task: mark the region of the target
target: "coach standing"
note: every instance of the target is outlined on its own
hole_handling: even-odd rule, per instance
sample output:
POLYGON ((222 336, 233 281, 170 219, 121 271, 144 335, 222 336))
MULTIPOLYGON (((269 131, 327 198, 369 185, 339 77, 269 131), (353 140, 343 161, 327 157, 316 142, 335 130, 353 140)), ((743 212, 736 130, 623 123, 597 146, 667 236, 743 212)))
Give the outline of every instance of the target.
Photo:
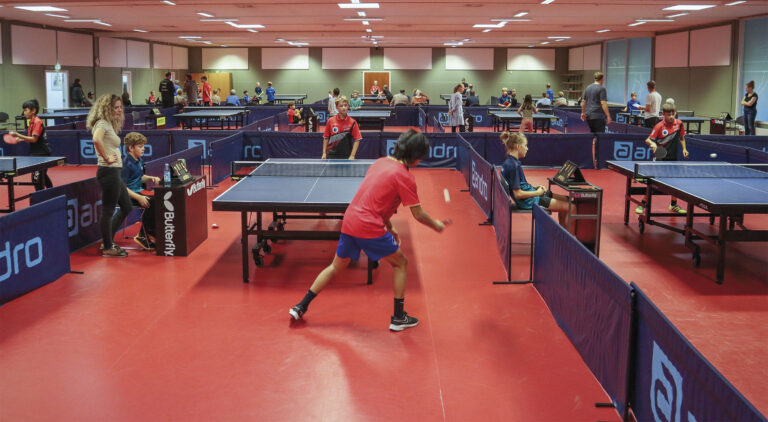
POLYGON ((164 79, 160 82, 158 89, 161 95, 162 107, 165 108, 173 107, 174 103, 174 96, 175 94, 173 81, 171 81, 171 73, 167 72, 164 79))
POLYGON ((594 83, 587 87, 581 105, 582 112, 581 119, 586 120, 592 133, 605 133, 606 125, 611 123, 610 113, 607 104, 607 94, 606 89, 603 85, 604 79, 604 74, 597 71, 594 75, 594 83))

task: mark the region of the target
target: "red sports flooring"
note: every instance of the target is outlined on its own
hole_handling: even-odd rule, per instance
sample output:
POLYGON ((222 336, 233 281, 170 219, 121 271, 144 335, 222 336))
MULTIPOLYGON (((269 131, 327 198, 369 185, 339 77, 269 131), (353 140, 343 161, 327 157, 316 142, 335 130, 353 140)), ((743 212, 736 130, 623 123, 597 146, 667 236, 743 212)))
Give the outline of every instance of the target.
MULTIPOLYGON (((405 310, 421 319, 420 326, 393 334, 387 328, 392 309, 391 269, 384 265, 374 273, 374 285, 364 285, 365 266, 349 269, 316 298, 303 322, 291 323, 286 311, 303 296, 317 272, 331 260, 336 242, 283 242, 276 244, 263 269, 252 267, 251 284, 241 283, 238 213, 209 213, 209 223, 217 223, 220 229, 209 229, 209 239, 188 258, 163 258, 134 250, 127 259, 102 259, 94 246, 71 255, 72 268, 86 273, 70 275, 0 307, 0 421, 120 421, 365 420, 462 421, 469 420, 570 421, 620 420, 613 409, 596 409, 593 403, 610 401, 555 322, 533 286, 493 286, 490 281, 504 278, 492 228, 476 226, 484 218, 469 194, 458 192, 464 186, 460 172, 416 169, 415 173, 424 208, 435 217, 455 220, 442 236, 418 224, 406 211, 394 216, 410 266, 405 310), (443 187, 453 190, 451 204, 443 203, 443 187)), ((635 224, 622 224, 623 178, 607 170, 586 172, 586 178, 605 189, 601 258, 627 281, 636 281, 704 355, 759 409, 768 414, 768 354, 764 352, 768 335, 768 255, 764 244, 729 245, 725 285, 714 284, 714 249, 703 247, 701 268, 694 268, 681 237, 652 226, 641 237, 635 224)), ((56 185, 94 175, 95 166, 56 168, 50 172, 56 185)), ((515 215, 514 242, 527 242, 530 215, 515 215)), ((526 245, 515 245, 515 279, 527 276, 526 245)), ((528 170, 531 183, 543 183, 555 170, 528 170)), ((750 228, 768 228, 768 219, 746 217, 750 228)), ((208 194, 211 199, 230 184, 226 182, 208 194)))

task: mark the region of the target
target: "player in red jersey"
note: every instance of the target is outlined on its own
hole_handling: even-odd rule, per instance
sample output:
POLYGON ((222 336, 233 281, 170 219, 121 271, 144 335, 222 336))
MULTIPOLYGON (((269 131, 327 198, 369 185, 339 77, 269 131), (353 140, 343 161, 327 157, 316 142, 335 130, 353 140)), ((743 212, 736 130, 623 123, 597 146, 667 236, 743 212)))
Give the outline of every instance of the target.
POLYGON ((378 159, 369 168, 364 179, 345 213, 336 254, 331 264, 319 274, 301 302, 288 311, 294 319, 299 319, 307 310, 310 303, 325 286, 344 268, 348 265, 350 259, 359 260, 360 250, 364 251, 370 260, 384 260, 393 266, 394 314, 391 318, 389 329, 393 331, 399 331, 418 325, 418 319, 408 315, 404 310, 404 297, 407 260, 399 245, 400 241, 399 235, 389 220, 401 203, 410 209, 412 214, 417 221, 439 232, 443 231, 445 223, 432 218, 422 208, 419 201, 415 179, 409 168, 418 165, 421 160, 429 151, 429 142, 424 134, 409 129, 399 137, 392 156, 378 159))
POLYGON ((336 109, 338 110, 338 114, 328 119, 325 128, 323 139, 323 148, 322 159, 330 158, 341 159, 355 159, 356 154, 362 136, 360 132, 358 123, 352 118, 347 115, 349 107, 349 100, 344 96, 338 96, 335 100, 336 109))

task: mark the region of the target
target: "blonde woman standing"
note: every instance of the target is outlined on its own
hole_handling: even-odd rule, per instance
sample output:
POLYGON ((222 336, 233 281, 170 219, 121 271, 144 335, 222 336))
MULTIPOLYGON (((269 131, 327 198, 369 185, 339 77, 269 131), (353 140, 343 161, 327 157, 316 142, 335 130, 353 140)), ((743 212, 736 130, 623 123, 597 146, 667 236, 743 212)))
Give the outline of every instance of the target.
POLYGON ((123 105, 120 97, 112 94, 105 94, 97 99, 89 113, 86 126, 92 132, 94 145, 98 158, 97 180, 101 188, 102 208, 100 225, 102 234, 103 245, 102 256, 107 257, 126 257, 128 252, 113 243, 113 237, 125 217, 132 209, 130 198, 125 184, 121 177, 122 163, 120 148, 121 141, 118 134, 123 127, 124 121, 123 105), (113 214, 117 205, 119 205, 119 211, 113 214))

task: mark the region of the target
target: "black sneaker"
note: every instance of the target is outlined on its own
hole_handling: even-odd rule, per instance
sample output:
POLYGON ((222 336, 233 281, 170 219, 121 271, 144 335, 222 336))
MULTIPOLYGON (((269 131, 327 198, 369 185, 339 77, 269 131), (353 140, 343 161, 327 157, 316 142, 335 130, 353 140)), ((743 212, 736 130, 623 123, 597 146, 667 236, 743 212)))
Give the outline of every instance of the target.
POLYGON ((300 305, 295 306, 289 310, 289 313, 294 320, 297 320, 301 318, 303 314, 308 310, 304 307, 300 305))
POLYGON ((113 257, 120 258, 127 257, 128 255, 126 251, 114 245, 111 249, 103 250, 102 255, 104 257, 113 257))
POLYGON ((407 328, 413 327, 418 325, 418 319, 414 317, 408 315, 404 312, 403 318, 397 318, 394 316, 391 317, 391 321, 389 329, 393 331, 401 331, 407 328))
POLYGON ((154 245, 145 237, 137 235, 133 239, 137 244, 141 246, 142 250, 148 251, 154 248, 154 245))

